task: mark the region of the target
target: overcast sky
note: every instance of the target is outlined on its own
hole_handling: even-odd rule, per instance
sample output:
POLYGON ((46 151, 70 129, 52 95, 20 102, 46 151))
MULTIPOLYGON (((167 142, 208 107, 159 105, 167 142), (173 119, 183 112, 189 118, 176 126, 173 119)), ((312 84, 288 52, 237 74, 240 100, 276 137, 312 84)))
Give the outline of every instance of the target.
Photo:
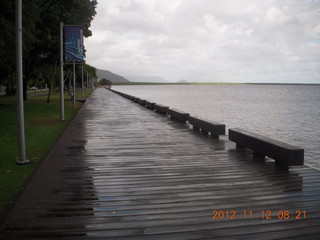
POLYGON ((183 80, 205 82, 293 82, 320 83, 320 0, 98 0, 97 14, 91 25, 93 36, 85 40, 85 46, 87 50, 87 63, 99 68, 108 70, 126 77, 134 75, 148 75, 159 76, 169 81, 178 81, 183 80))

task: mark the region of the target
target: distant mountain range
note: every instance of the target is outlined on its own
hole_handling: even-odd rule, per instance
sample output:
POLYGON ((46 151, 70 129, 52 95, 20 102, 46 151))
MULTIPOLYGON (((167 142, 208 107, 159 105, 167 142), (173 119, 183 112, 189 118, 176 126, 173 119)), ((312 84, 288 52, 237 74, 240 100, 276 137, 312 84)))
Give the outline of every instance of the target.
POLYGON ((115 74, 107 70, 102 70, 97 68, 96 70, 96 74, 98 79, 102 79, 105 78, 112 81, 114 83, 126 83, 130 82, 130 81, 122 76, 115 74))
POLYGON ((161 83, 167 83, 167 82, 164 78, 157 76, 127 76, 127 80, 128 79, 133 82, 144 82, 161 83))
POLYGON ((177 83, 189 83, 189 82, 185 80, 182 80, 177 83))
POLYGON ((137 76, 139 75, 134 76, 130 76, 124 77, 120 75, 113 73, 107 70, 98 69, 97 67, 96 72, 96 73, 98 80, 101 79, 105 78, 112 81, 114 83, 128 83, 132 82, 147 83, 169 83, 165 79, 159 76, 137 76))

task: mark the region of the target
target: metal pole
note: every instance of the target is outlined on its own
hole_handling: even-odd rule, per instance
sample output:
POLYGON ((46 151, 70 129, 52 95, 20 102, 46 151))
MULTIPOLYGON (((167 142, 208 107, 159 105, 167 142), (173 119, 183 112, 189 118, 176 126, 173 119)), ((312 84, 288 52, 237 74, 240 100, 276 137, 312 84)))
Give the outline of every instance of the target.
POLYGON ((84 64, 82 62, 82 100, 84 97, 84 70, 83 72, 84 68, 84 64))
POLYGON ((64 25, 63 22, 60 22, 60 119, 61 121, 65 120, 64 117, 64 69, 63 52, 63 29, 64 25))
POLYGON ((91 81, 92 87, 91 85, 93 91, 94 89, 94 82, 93 77, 91 77, 91 81))
POLYGON ((22 0, 16 0, 16 42, 16 78, 18 91, 17 102, 17 113, 18 133, 18 137, 20 157, 16 162, 18 164, 26 164, 30 162, 26 158, 25 136, 24 115, 23 91, 23 79, 22 47, 22 0))
POLYGON ((76 102, 76 91, 75 87, 76 89, 75 78, 75 62, 73 62, 73 108, 75 108, 76 102))
POLYGON ((86 85, 86 89, 87 95, 89 93, 88 80, 88 70, 87 72, 86 85))

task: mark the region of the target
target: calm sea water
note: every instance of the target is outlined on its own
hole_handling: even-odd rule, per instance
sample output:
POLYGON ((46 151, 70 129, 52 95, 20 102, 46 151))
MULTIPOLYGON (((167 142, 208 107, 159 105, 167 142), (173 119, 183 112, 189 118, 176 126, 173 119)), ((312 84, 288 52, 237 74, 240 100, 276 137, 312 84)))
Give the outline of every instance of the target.
POLYGON ((287 143, 304 148, 305 150, 305 165, 320 169, 320 85, 316 86, 278 85, 155 85, 153 86, 147 85, 141 86, 115 86, 114 89, 132 95, 185 111, 191 114, 206 118, 210 120, 226 124, 226 128, 240 127, 247 130, 287 143))

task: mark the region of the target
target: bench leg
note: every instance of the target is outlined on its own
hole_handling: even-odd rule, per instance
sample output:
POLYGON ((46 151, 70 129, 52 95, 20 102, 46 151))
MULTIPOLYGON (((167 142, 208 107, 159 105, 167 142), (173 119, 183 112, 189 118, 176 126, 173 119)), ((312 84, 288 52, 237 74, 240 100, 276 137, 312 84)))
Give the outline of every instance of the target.
POLYGON ((265 156, 262 154, 255 152, 253 152, 253 157, 258 159, 265 160, 265 156))
POLYGON ((200 128, 196 126, 193 126, 193 130, 198 131, 200 130, 200 128))
POLYGON ((275 167, 278 169, 283 170, 287 170, 288 171, 289 170, 289 166, 280 162, 280 161, 275 160, 275 167))
POLYGON ((201 133, 204 134, 208 134, 208 132, 202 129, 201 128, 201 133))
POLYGON ((212 134, 212 132, 210 136, 215 139, 219 139, 219 135, 217 134, 212 134))
POLYGON ((240 144, 236 143, 236 149, 241 149, 246 147, 241 146, 240 144))

